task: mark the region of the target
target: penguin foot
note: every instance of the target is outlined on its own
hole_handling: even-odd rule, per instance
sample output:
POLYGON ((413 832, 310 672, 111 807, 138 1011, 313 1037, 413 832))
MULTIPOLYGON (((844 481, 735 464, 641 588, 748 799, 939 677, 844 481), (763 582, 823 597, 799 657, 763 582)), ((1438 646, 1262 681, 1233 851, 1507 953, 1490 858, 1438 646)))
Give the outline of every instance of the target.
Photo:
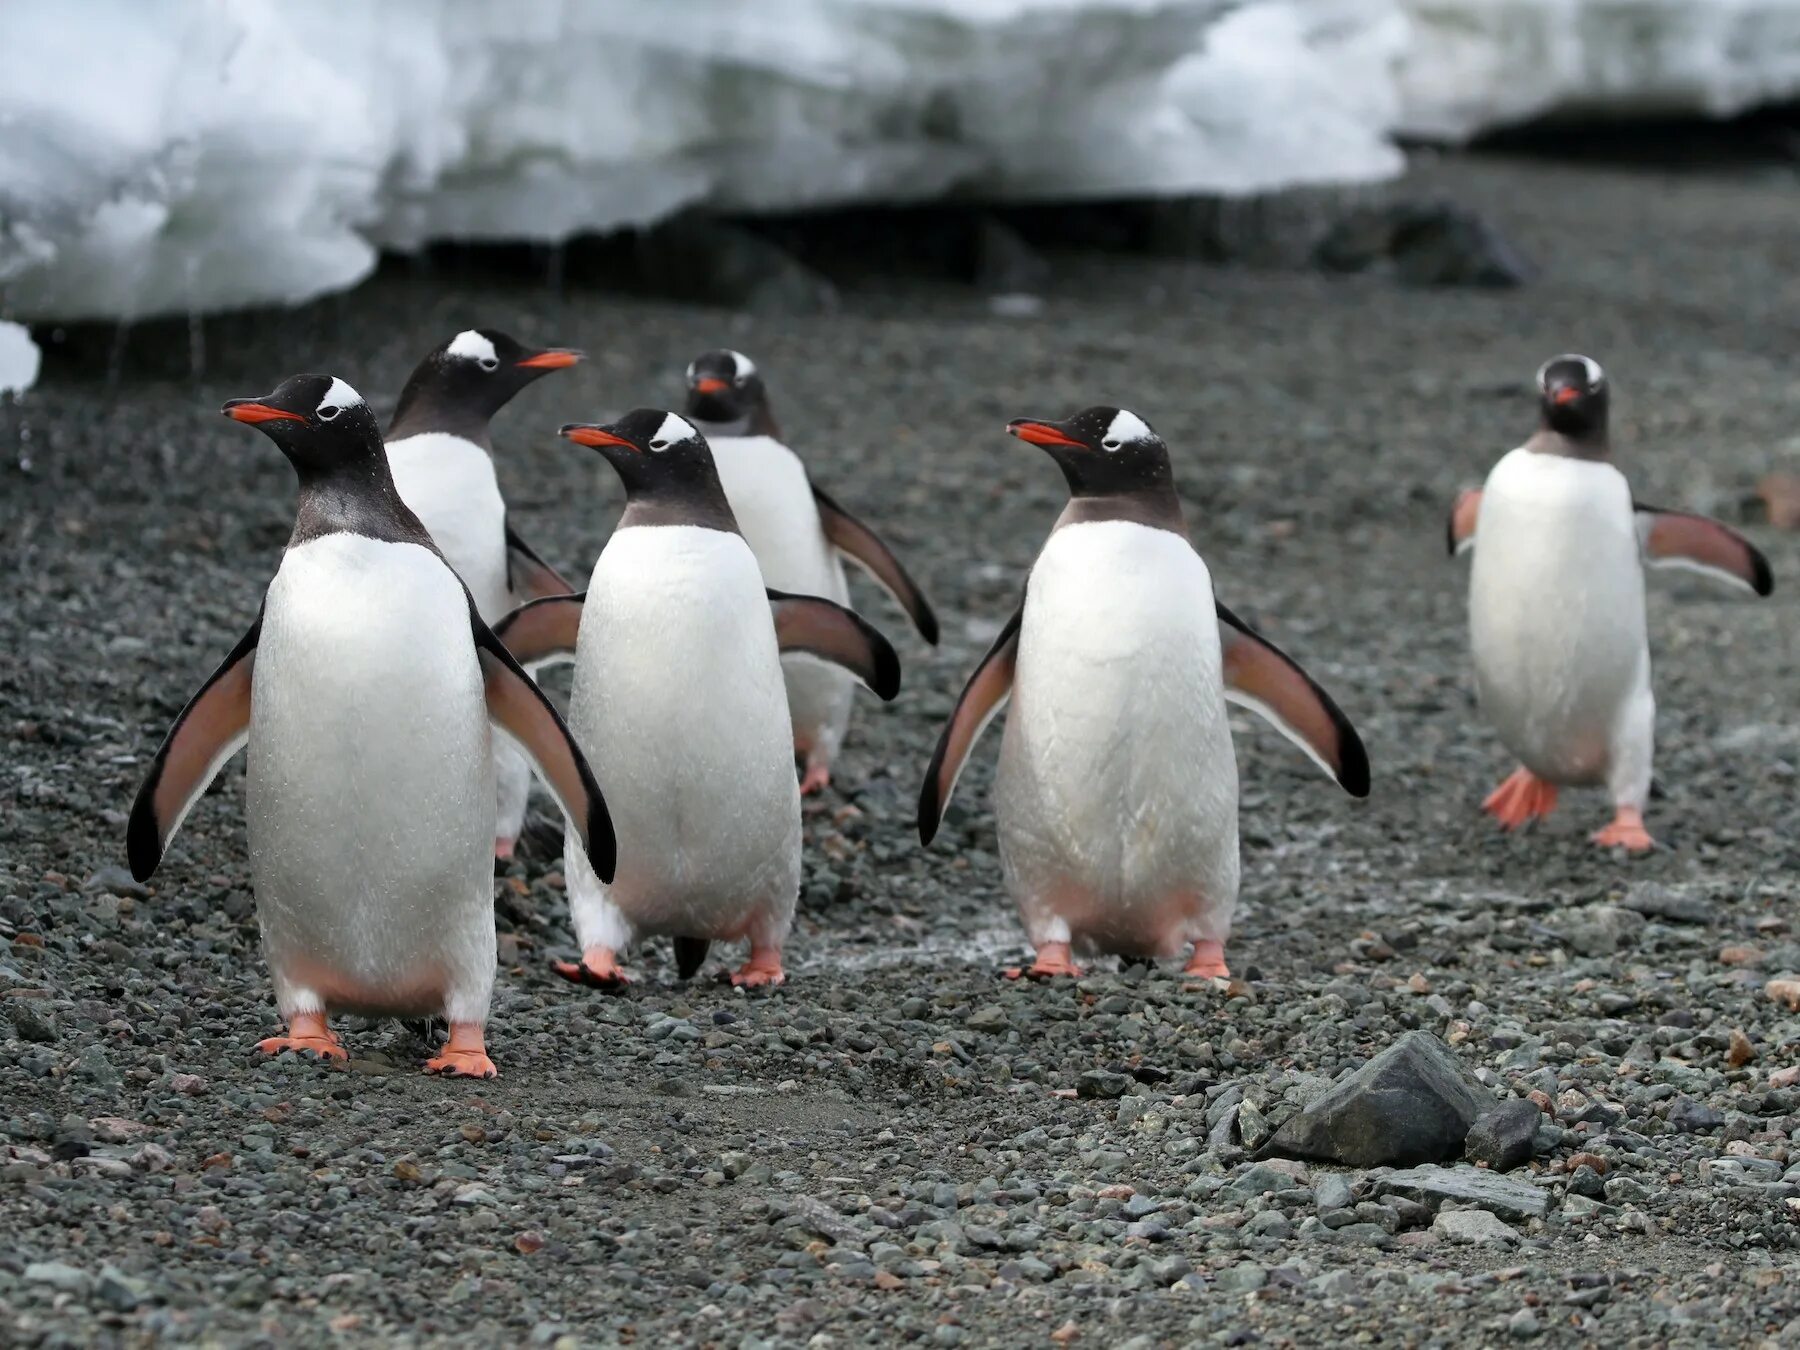
POLYGON ((815 795, 830 785, 831 777, 829 766, 821 762, 807 765, 800 783, 801 796, 815 795))
POLYGON ((562 978, 576 984, 600 989, 607 992, 620 992, 631 982, 618 961, 615 952, 610 948, 596 947, 586 950, 579 962, 553 962, 553 971, 562 978))
POLYGON ((273 1055, 290 1050, 322 1059, 347 1061, 349 1056, 338 1037, 328 1027, 323 1013, 297 1013, 289 1021, 288 1034, 264 1039, 257 1043, 256 1049, 264 1054, 273 1055))
POLYGON ((1223 956, 1223 943, 1215 940, 1202 940, 1195 943, 1192 955, 1182 970, 1184 975, 1200 978, 1230 978, 1230 972, 1223 956))
POLYGON ((497 1069, 485 1050, 483 1026, 473 1023, 452 1023, 448 1040, 439 1055, 427 1060, 424 1066, 425 1073, 488 1079, 497 1077, 497 1069))
POLYGON ((1557 787, 1522 767, 1515 771, 1484 800, 1483 810, 1494 816, 1503 829, 1514 830, 1537 818, 1547 817, 1554 810, 1558 795, 1557 787))
POLYGON ((1030 978, 1035 979, 1047 979, 1060 976, 1080 977, 1085 973, 1084 969, 1072 961, 1070 944, 1063 942, 1049 942, 1037 947, 1034 963, 1028 968, 1009 968, 1002 971, 1003 976, 1008 979, 1030 978))
POLYGON ((494 842, 493 853, 495 859, 501 861, 510 860, 513 856, 517 842, 516 838, 505 838, 497 837, 494 842))
POLYGON ((1655 842, 1644 827, 1641 811, 1635 808, 1618 807, 1613 822, 1590 836, 1593 843, 1604 848, 1622 847, 1633 853, 1647 852, 1655 848, 1655 842))
POLYGON ((773 987, 785 984, 786 976, 782 964, 779 950, 760 949, 753 942, 750 954, 744 965, 729 976, 732 985, 740 988, 773 987))

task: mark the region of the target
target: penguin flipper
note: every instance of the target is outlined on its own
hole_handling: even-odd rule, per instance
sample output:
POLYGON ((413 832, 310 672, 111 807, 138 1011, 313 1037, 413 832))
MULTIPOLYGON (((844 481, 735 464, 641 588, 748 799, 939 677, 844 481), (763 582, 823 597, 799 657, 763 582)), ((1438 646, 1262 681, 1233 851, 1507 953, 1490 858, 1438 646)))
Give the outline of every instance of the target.
POLYGON ((146 881, 155 872, 165 849, 190 810, 226 762, 247 742, 250 723, 253 669, 263 615, 260 608, 255 621, 216 670, 182 709, 158 750, 133 804, 126 829, 129 867, 136 881, 146 881))
POLYGON ((939 629, 935 614, 922 591, 886 544, 872 531, 813 484, 812 491, 828 542, 839 552, 862 568, 906 613, 922 637, 934 647, 939 641, 939 629))
POLYGON ((704 964, 710 945, 710 939, 676 936, 673 941, 678 977, 684 980, 692 978, 704 964))
POLYGON ((493 633, 521 665, 532 667, 550 665, 573 661, 585 602, 585 592, 550 596, 526 602, 502 618, 493 628, 493 633))
POLYGON ((500 639, 481 621, 471 602, 470 612, 477 655, 482 671, 487 712, 496 729, 517 745, 555 797, 583 845, 598 878, 610 884, 616 868, 616 836, 602 793, 584 756, 558 712, 500 639))
POLYGON ((507 558, 507 574, 509 591, 518 603, 572 593, 575 588, 566 581, 556 569, 542 559, 518 534, 508 522, 504 527, 507 558))
POLYGON ((921 789, 918 811, 918 826, 922 844, 931 843, 970 753, 984 731, 1010 699, 1015 676, 1024 603, 1023 599, 967 682, 935 748, 921 789))
POLYGON ((1482 489, 1465 489, 1459 493, 1454 502, 1447 521, 1446 534, 1447 551, 1452 557, 1474 548, 1476 529, 1482 495, 1482 489))
POLYGON ((881 633, 848 608, 822 598, 789 594, 771 589, 766 591, 772 608, 779 650, 784 654, 797 652, 844 668, 884 701, 892 701, 900 687, 899 657, 881 633))
POLYGON ((1214 601, 1220 629, 1226 699, 1260 714, 1305 752, 1355 798, 1369 795, 1370 775, 1366 751, 1352 724, 1327 693, 1302 668, 1276 646, 1259 636, 1221 603, 1214 601))
POLYGON ((1650 567, 1687 569, 1763 597, 1771 593, 1773 585, 1772 571, 1766 557, 1738 533, 1719 522, 1703 516, 1669 510, 1634 502, 1635 522, 1644 561, 1650 567))

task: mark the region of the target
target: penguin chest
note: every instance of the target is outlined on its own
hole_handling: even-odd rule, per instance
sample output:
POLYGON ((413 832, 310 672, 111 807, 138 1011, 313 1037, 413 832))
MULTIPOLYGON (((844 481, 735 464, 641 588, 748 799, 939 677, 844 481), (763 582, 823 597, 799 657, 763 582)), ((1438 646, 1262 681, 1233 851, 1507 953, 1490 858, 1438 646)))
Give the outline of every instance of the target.
POLYGON ((475 443, 453 434, 434 432, 404 438, 386 446, 391 470, 401 497, 423 523, 448 562, 469 589, 484 620, 493 624, 513 606, 507 579, 504 505, 490 455, 475 443))
POLYGON ((1516 449, 1495 466, 1482 495, 1470 585, 1470 643, 1481 706, 1509 748, 1537 773, 1564 782, 1589 781, 1603 773, 1620 709, 1648 687, 1649 666, 1642 570, 1629 487, 1613 466, 1516 449))
POLYGON ((618 873, 608 894, 642 932, 671 931, 728 936, 752 906, 793 898, 799 874, 800 814, 787 711, 773 623, 760 571, 744 539, 734 533, 688 526, 633 526, 616 531, 594 570, 579 636, 570 721, 600 780, 618 835, 618 873))
MULTIPOLYGON (((822 597, 848 605, 849 593, 844 566, 825 536, 805 466, 789 448, 771 437, 720 437, 711 442, 717 469, 743 536, 754 554, 767 586, 781 591, 822 597)), ((815 662, 794 660, 783 664, 795 738, 809 745, 824 741, 827 752, 834 749, 848 720, 853 699, 853 679, 841 669, 815 662)))
POLYGON ((1016 892, 1062 894, 1102 908, 1160 904, 1173 892, 1235 891, 1237 775, 1222 693, 1221 656, 1209 572, 1185 540, 1169 532, 1125 522, 1095 522, 1058 528, 1032 571, 1022 623, 1013 698, 1008 710, 996 788, 1003 862, 1016 892))
POLYGON ((253 679, 247 792, 249 849, 266 952, 279 980, 314 990, 330 1006, 392 1011, 435 1010, 456 972, 492 964, 491 864, 489 860, 494 788, 482 676, 469 633, 468 603, 454 575, 427 549, 339 533, 290 548, 268 592, 253 679))

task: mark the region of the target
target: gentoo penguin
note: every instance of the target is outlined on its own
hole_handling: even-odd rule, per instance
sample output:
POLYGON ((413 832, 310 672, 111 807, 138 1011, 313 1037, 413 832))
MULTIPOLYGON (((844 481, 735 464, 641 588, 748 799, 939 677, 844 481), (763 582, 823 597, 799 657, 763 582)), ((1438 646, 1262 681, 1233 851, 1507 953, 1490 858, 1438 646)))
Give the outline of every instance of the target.
POLYGON ((1367 796, 1370 775, 1363 745, 1339 708, 1294 662, 1215 600, 1209 570, 1188 541, 1165 444, 1145 421, 1128 410, 1094 406, 1063 422, 1016 420, 1009 433, 1050 453, 1066 476, 1071 498, 1028 575, 1024 597, 966 686, 931 759, 919 804, 920 839, 929 844, 976 738, 1010 698, 994 793, 1002 871, 1036 953, 1033 976, 1079 975, 1071 950, 1167 958, 1193 950, 1184 970, 1198 976, 1227 976, 1224 954, 1239 886, 1238 777, 1225 703, 1237 702, 1267 717, 1354 796, 1367 796))
POLYGON ((1693 569, 1759 596, 1771 593, 1769 563, 1748 541, 1717 521, 1634 502, 1627 480, 1611 462, 1608 430, 1609 382, 1597 361, 1569 353, 1547 361, 1537 373, 1540 425, 1530 439, 1501 458, 1480 490, 1466 490, 1455 500, 1448 527, 1449 551, 1475 550, 1470 582, 1470 633, 1479 702, 1520 766, 1483 803, 1508 831, 1552 812, 1560 786, 1604 785, 1614 798, 1615 819, 1591 837, 1598 845, 1644 852, 1655 845, 1641 818, 1651 786, 1654 713, 1642 566, 1693 569))
MULTIPOLYGON (((734 515, 768 585, 782 591, 819 596, 847 606, 849 599, 843 558, 860 565, 906 613, 927 643, 937 645, 939 627, 927 599, 885 542, 810 481, 805 464, 782 440, 770 408, 765 382, 750 358, 732 350, 713 350, 699 356, 688 366, 686 418, 705 436, 734 515)), ((807 661, 783 663, 795 754, 804 764, 801 793, 815 793, 829 784, 831 767, 847 727, 852 701, 852 677, 836 668, 807 661)))
POLYGON ((229 401, 223 413, 268 435, 292 462, 301 485, 295 527, 255 623, 181 713, 155 757, 129 816, 127 844, 133 876, 147 880, 194 802, 236 749, 248 744, 247 817, 249 856, 265 955, 287 1032, 258 1043, 265 1053, 291 1049, 343 1060, 347 1054, 325 1021, 330 1011, 409 1016, 443 1014, 450 1039, 426 1070, 491 1078, 483 1033, 496 964, 489 832, 494 793, 490 723, 528 754, 563 807, 586 864, 604 876, 613 871, 614 840, 604 801, 584 758, 553 708, 480 617, 469 593, 395 489, 373 412, 342 379, 300 374, 266 397, 229 401))
POLYGON ((609 885, 571 849, 567 880, 582 959, 556 967, 569 980, 613 989, 625 982, 618 955, 639 935, 672 935, 682 978, 698 970, 710 941, 748 939, 750 956, 731 981, 749 986, 782 983, 781 948, 791 925, 800 875, 801 823, 780 660, 781 652, 801 652, 842 666, 886 701, 899 689, 899 660, 884 638, 852 612, 830 601, 769 590, 732 514, 704 437, 679 415, 640 408, 611 425, 564 425, 561 435, 601 452, 623 480, 628 504, 582 595, 535 601, 512 613, 496 630, 520 660, 530 663, 575 656, 570 724, 579 742, 595 748, 597 769, 619 833, 622 864, 609 885))
MULTIPOLYGON (((496 329, 463 330, 423 358, 406 383, 386 436, 388 458, 400 496, 425 525, 438 547, 468 587, 484 622, 492 624, 525 600, 574 590, 510 526, 493 465, 489 421, 513 396, 546 373, 576 365, 582 354, 567 348, 528 349, 496 329)), ((497 811, 493 855, 504 860, 512 854, 526 814, 530 772, 524 757, 507 745, 496 747, 497 811)))

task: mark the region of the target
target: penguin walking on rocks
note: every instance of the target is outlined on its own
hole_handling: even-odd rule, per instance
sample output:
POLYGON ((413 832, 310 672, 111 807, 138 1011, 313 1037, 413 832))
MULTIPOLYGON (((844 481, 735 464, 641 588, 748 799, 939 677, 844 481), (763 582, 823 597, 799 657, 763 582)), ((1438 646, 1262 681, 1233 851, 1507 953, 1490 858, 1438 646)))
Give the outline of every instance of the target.
POLYGON ((748 940, 749 957, 731 981, 743 987, 783 983, 782 947, 791 926, 801 874, 801 819, 781 665, 782 653, 799 653, 840 666, 886 701, 899 690, 899 660, 885 639, 851 611, 831 601, 770 590, 737 524, 704 437, 678 414, 640 408, 611 425, 564 425, 561 435, 601 452, 626 487, 626 508, 582 595, 534 601, 509 615, 496 632, 521 661, 576 660, 569 722, 579 742, 592 748, 619 834, 622 863, 611 883, 570 850, 567 880, 581 960, 556 966, 571 981, 614 989, 627 982, 618 957, 638 936, 671 935, 683 979, 698 971, 711 941, 748 940))
POLYGON ((132 875, 147 881, 190 808, 233 752, 246 745, 248 850, 264 951, 287 1034, 260 1041, 258 1049, 348 1058, 326 1019, 331 1012, 447 1018, 449 1041, 424 1067, 453 1075, 495 1076, 483 1039, 496 963, 490 847, 494 795, 493 729, 530 757, 567 814, 573 853, 603 878, 614 871, 614 839, 605 804, 587 763, 550 703, 481 618, 468 591, 394 487, 376 420, 365 402, 339 378, 300 374, 266 397, 229 401, 224 413, 269 435, 294 466, 301 486, 295 527, 255 623, 180 714, 157 753, 128 818, 127 846, 132 875))
POLYGON ((1336 704, 1300 667, 1215 600, 1209 569, 1188 541, 1165 443, 1143 419, 1127 410, 1094 406, 1063 422, 1016 420, 1009 433, 1048 452, 1066 476, 1071 498, 1029 573, 1024 598, 968 682, 932 756, 918 804, 921 840, 930 843, 974 742, 1010 698, 994 791, 1002 872, 1036 953, 1030 976, 1080 975, 1074 952, 1165 958, 1191 953, 1185 972, 1200 977, 1228 976, 1224 955, 1239 887, 1238 776, 1226 705, 1237 702, 1265 716, 1355 797, 1368 795, 1370 766, 1358 736, 1336 704))
POLYGON ((1520 765, 1484 802, 1484 809, 1509 831, 1552 812, 1561 786, 1605 786, 1614 801, 1614 819, 1591 837, 1595 844, 1641 852, 1655 847, 1642 818, 1651 787, 1654 726, 1643 567, 1674 567, 1700 572, 1747 594, 1767 596, 1773 579, 1765 557, 1738 534, 1716 521, 1635 502, 1626 478, 1611 461, 1608 421, 1610 389, 1604 370, 1590 357, 1571 353, 1546 361, 1537 374, 1540 416, 1537 432, 1498 461, 1481 489, 1461 492, 1450 513, 1447 543, 1452 554, 1474 549, 1470 583, 1471 646, 1480 706, 1520 765))
MULTIPOLYGON (((492 328, 460 332, 426 356, 408 378, 385 438, 395 486, 471 592, 483 621, 492 625, 519 604, 534 598, 569 593, 574 588, 530 547, 509 524, 492 457, 490 419, 520 391, 547 373, 574 366, 582 353, 568 348, 530 349, 492 328)), ((504 744, 496 746, 497 809, 493 850, 495 858, 510 858, 524 823, 531 773, 524 756, 504 744)))
MULTIPOLYGON (((768 585, 782 591, 823 597, 844 606, 850 602, 844 560, 856 563, 894 599, 929 645, 938 642, 938 622, 923 592, 881 538, 813 483, 803 462, 780 438, 763 378, 754 363, 740 352, 720 349, 703 353, 688 366, 686 419, 704 434, 741 533, 754 553, 768 585)), ((783 663, 796 757, 804 763, 801 793, 808 796, 826 787, 849 720, 854 680, 842 669, 806 660, 783 663)))

